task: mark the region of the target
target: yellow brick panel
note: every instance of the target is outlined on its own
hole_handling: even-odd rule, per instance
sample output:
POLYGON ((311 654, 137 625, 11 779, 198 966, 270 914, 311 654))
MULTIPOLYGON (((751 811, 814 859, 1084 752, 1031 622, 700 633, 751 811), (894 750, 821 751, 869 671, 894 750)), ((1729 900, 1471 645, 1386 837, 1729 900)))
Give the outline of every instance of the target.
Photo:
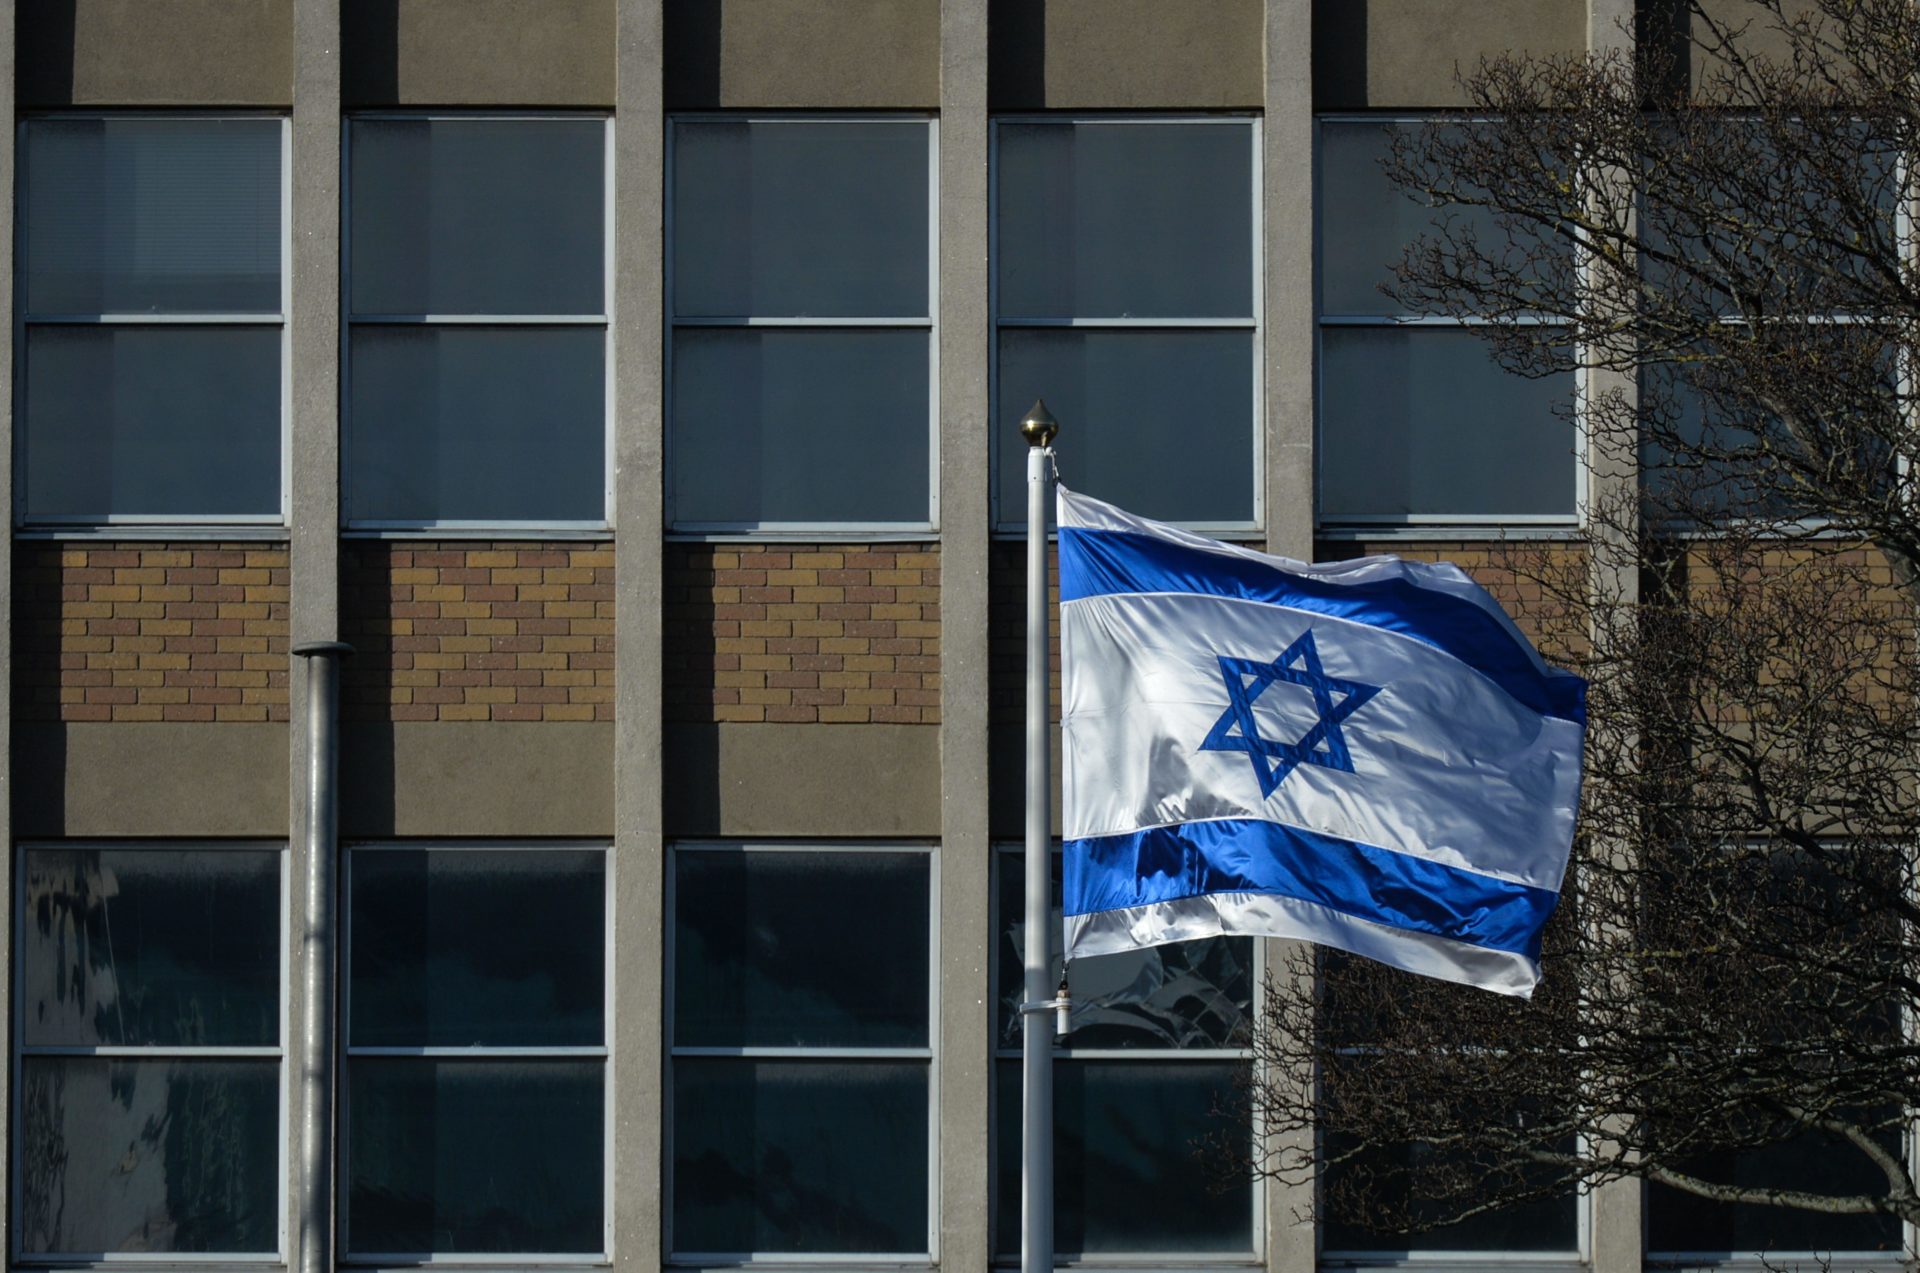
POLYGON ((358 651, 346 668, 344 709, 349 718, 400 721, 606 721, 613 718, 613 554, 609 544, 349 542, 343 546, 342 635, 358 651))
POLYGON ((116 543, 27 543, 16 546, 15 713, 22 720, 214 722, 288 720, 288 550, 280 545, 116 543))
POLYGON ((938 724, 939 720, 939 554, 937 545, 726 545, 670 544, 667 549, 664 613, 666 711, 670 719, 685 721, 938 724))

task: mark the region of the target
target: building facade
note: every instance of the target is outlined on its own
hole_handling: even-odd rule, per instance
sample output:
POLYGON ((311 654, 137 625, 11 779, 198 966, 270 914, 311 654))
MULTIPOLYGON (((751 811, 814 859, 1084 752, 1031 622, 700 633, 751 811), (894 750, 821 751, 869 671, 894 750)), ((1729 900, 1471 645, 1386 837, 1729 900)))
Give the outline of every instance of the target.
MULTIPOLYGON (((293 1042, 310 952, 304 891, 309 641, 348 641, 341 740, 335 1258, 344 1265, 991 1267, 1017 1252, 1017 1032, 1023 560, 1019 415, 1042 395, 1061 419, 1062 478, 1132 509, 1300 558, 1388 550, 1461 561, 1523 613, 1529 598, 1491 563, 1496 538, 1575 542, 1592 483, 1634 477, 1579 455, 1565 380, 1504 378, 1462 324, 1406 323, 1376 287, 1421 219, 1377 173, 1390 133, 1459 103, 1454 71, 1490 53, 1626 47, 1631 0, 117 0, 0 0, 0 72, 15 113, 0 150, 14 339, 5 350, 8 726, 0 735, 7 840, 7 1253, 14 1266, 300 1264, 304 1092, 293 1042)), ((1246 1061, 1239 1038, 1279 944, 1221 941, 1076 966, 1079 1025, 1056 1063, 1061 1259, 1087 1267, 1590 1266, 1598 1273, 1727 1259, 1760 1244, 1731 1210, 1666 1208, 1632 1183, 1412 1243, 1314 1219, 1312 1193, 1195 1158, 1196 1137, 1249 1138, 1215 1111, 1246 1061)), ((1812 1228, 1803 1245, 1892 1252, 1905 1234, 1812 1228)))

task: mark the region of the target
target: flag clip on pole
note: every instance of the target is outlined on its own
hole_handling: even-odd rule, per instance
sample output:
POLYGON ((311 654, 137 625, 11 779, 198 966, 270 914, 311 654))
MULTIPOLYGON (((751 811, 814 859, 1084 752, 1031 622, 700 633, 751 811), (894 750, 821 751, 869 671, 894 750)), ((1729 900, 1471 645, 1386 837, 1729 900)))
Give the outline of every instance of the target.
POLYGON ((1044 1014, 1052 1010, 1062 1026, 1066 1016, 1065 992, 1049 1000, 1053 940, 1050 901, 1050 797, 1051 791, 1048 715, 1047 527, 1053 441, 1059 425, 1040 399, 1019 423, 1028 446, 1027 577, 1024 1000, 1021 1006, 1023 1127, 1021 1273, 1051 1273, 1053 1266, 1052 1041, 1044 1014))

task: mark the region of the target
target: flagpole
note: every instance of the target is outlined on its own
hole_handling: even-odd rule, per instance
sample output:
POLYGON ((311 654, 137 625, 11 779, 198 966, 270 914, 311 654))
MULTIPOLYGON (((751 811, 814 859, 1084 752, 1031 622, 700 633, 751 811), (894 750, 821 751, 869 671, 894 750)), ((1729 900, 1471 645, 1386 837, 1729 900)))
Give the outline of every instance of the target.
POLYGON ((1051 444, 1059 425, 1038 399, 1019 426, 1028 444, 1025 875, 1023 1046, 1022 1053, 1023 1147, 1021 1273, 1051 1273, 1053 1266, 1053 1090, 1050 981, 1053 942, 1050 900, 1051 831, 1050 804, 1051 791, 1048 708, 1047 506, 1051 483, 1051 444))

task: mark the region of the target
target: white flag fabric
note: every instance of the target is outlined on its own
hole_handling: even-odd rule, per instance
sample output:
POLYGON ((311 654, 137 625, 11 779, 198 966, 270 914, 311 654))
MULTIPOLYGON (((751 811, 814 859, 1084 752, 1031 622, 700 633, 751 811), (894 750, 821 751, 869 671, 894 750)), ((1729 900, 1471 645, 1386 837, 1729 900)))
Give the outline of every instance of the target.
POLYGON ((1560 894, 1579 794, 1586 682, 1545 663, 1492 598, 1455 566, 1378 557, 1313 566, 1209 540, 1059 488, 1058 497, 1063 704, 1065 954, 1071 959, 1226 933, 1307 939, 1422 974, 1525 998, 1538 982, 1541 932, 1560 894))

